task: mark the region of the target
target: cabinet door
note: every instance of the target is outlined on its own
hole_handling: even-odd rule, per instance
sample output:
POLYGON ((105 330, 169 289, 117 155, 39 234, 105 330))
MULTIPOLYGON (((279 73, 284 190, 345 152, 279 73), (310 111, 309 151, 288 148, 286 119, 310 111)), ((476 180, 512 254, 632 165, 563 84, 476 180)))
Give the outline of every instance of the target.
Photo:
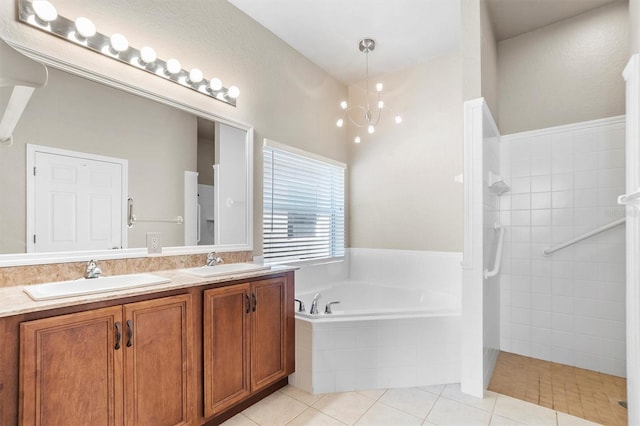
POLYGON ((250 392, 250 374, 249 349, 251 340, 250 335, 250 318, 251 302, 249 298, 249 284, 241 284, 204 291, 204 395, 205 417, 210 417, 223 411, 227 408, 249 396, 250 392))
POLYGON ((20 375, 21 400, 20 424, 27 425, 122 425, 122 392, 121 375, 123 346, 117 342, 116 324, 121 325, 122 308, 118 306, 21 323, 21 358, 20 375))
POLYGON ((179 425, 188 424, 190 420, 189 397, 188 387, 192 386, 190 378, 191 352, 191 295, 180 295, 124 305, 124 315, 125 321, 123 325, 125 420, 125 425, 179 425))
POLYGON ((251 366, 252 392, 259 390, 286 376, 286 352, 285 348, 286 338, 286 277, 271 279, 253 282, 251 286, 252 298, 254 298, 252 325, 251 366))

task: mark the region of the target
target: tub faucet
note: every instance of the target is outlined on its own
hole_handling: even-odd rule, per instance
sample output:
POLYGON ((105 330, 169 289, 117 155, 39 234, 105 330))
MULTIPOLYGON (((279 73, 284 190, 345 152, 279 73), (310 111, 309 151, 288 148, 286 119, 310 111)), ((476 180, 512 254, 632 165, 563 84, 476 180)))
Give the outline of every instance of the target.
POLYGON ((88 279, 98 278, 101 274, 102 273, 101 269, 97 266, 97 264, 96 260, 92 259, 91 260, 87 262, 87 264, 84 277, 88 279))
POLYGON ((328 303, 327 303, 325 307, 325 314, 332 314, 332 312, 331 305, 340 303, 340 301, 333 301, 328 303))
POLYGON ((296 301, 293 303, 298 302, 299 304, 298 312, 305 312, 305 307, 304 302, 300 299, 293 299, 296 301))
POLYGON ((318 308, 318 302, 321 295, 319 292, 314 295, 312 303, 310 310, 310 314, 317 314, 319 313, 318 308))
POLYGON ((216 254, 218 253, 212 252, 211 252, 207 254, 207 257, 206 266, 214 266, 221 263, 224 263, 223 259, 216 254))

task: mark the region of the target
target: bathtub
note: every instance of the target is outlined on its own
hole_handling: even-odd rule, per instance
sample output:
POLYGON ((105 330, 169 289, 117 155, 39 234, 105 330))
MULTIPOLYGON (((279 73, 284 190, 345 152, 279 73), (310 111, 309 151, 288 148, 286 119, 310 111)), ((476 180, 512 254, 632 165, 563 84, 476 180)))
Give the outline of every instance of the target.
MULTIPOLYGON (((289 379, 291 384, 311 393, 322 393, 387 388, 411 387, 460 382, 460 312, 459 277, 455 272, 450 276, 438 272, 422 275, 400 273, 397 280, 379 273, 374 276, 359 271, 371 271, 367 264, 376 262, 381 255, 388 260, 389 255, 404 257, 402 253, 386 250, 355 252, 351 249, 350 261, 356 264, 340 266, 347 269, 344 274, 323 274, 322 268, 314 273, 303 271, 296 276, 296 298, 303 300, 306 313, 296 313, 296 371, 289 379), (309 315, 313 296, 319 292, 318 315, 309 315), (326 303, 340 301, 332 306, 332 314, 324 314, 326 303), (317 278, 330 275, 332 280, 326 283, 317 278), (425 279, 425 275, 439 279, 425 279)), ((461 256, 425 252, 421 257, 410 251, 409 262, 424 262, 424 255, 429 258, 431 266, 436 268, 443 261, 456 263, 450 270, 458 272, 461 256)))
POLYGON ((297 294, 296 298, 302 301, 306 309, 304 313, 296 312, 296 318, 304 321, 315 322, 341 322, 359 320, 373 320, 427 317, 445 315, 460 315, 460 299, 453 294, 425 289, 413 288, 401 288, 360 281, 343 281, 330 284, 306 293, 297 294), (319 313, 315 315, 310 314, 313 298, 316 293, 320 294, 318 306, 319 313), (336 301, 340 303, 330 305, 332 314, 324 314, 327 303, 336 301))

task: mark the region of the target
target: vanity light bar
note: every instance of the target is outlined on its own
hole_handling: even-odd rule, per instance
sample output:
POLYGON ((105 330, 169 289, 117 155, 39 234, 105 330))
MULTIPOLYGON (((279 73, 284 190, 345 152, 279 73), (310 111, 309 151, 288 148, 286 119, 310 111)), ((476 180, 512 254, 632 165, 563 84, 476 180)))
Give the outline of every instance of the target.
POLYGON ((203 79, 202 71, 196 68, 190 71, 184 70, 178 61, 172 58, 165 61, 158 58, 153 48, 146 46, 139 50, 128 45, 126 37, 121 34, 115 34, 108 36, 96 31, 95 26, 89 19, 82 17, 74 21, 59 15, 53 5, 48 0, 19 0, 19 20, 36 28, 55 35, 70 42, 160 77, 235 107, 236 99, 239 95, 239 90, 236 86, 224 87, 219 79, 214 77, 210 80, 203 79))

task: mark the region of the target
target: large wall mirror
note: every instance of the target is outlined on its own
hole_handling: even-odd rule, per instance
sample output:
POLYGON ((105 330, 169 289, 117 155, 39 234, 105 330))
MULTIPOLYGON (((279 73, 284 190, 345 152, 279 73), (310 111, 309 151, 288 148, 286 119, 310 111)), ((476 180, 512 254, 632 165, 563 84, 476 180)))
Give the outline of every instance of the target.
MULTIPOLYGON (((14 146, 0 148, 0 265, 35 263, 33 259, 65 258, 65 254, 79 256, 89 249, 92 255, 114 258, 145 254, 149 236, 158 237, 164 253, 185 253, 212 250, 252 250, 252 191, 253 129, 249 126, 218 119, 201 111, 190 111, 188 106, 156 101, 52 67, 49 63, 49 81, 46 87, 35 91, 14 132, 14 146), (104 191, 100 188, 110 185, 114 188, 104 191)), ((0 108, 7 104, 11 88, 0 88, 0 108)))

